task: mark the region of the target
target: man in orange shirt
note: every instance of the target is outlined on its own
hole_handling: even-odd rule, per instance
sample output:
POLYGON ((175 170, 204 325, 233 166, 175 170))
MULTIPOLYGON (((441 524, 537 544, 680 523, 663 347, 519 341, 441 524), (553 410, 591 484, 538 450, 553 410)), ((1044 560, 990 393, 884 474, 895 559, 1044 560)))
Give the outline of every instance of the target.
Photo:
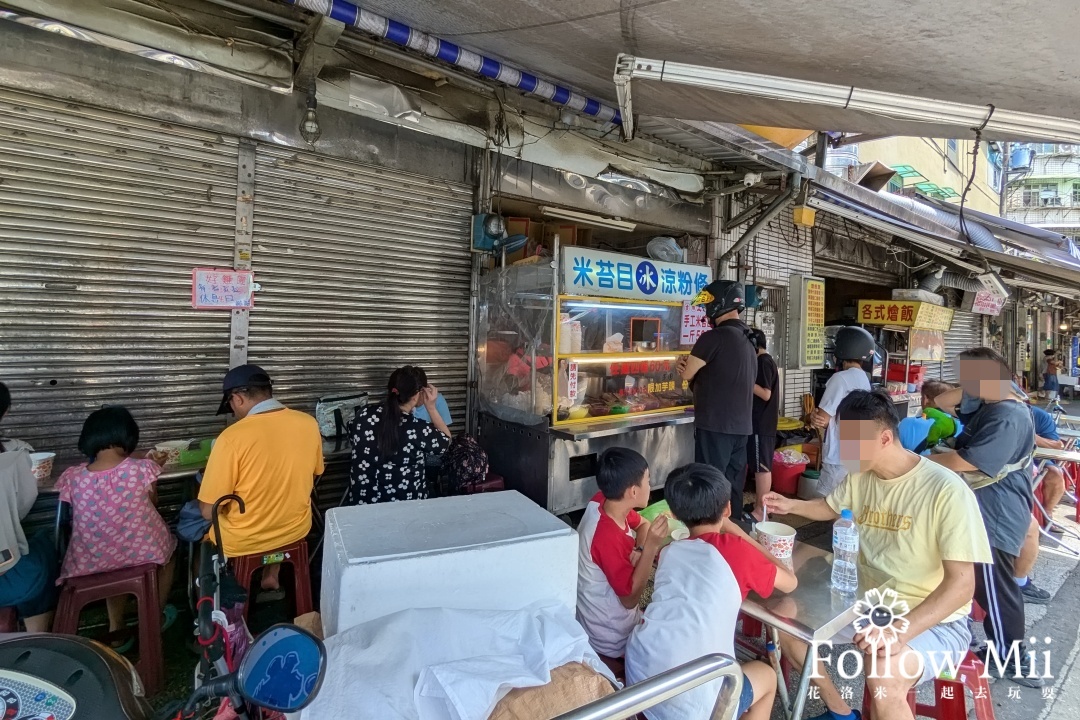
MULTIPOLYGON (((223 398, 217 414, 232 412, 238 420, 219 435, 210 454, 199 493, 200 508, 204 518, 210 519, 214 502, 227 494, 236 494, 244 500, 246 511, 243 515, 234 503, 223 505, 218 513, 222 538, 216 539, 227 557, 267 553, 305 538, 311 527, 310 497, 315 478, 324 471, 321 435, 316 420, 308 414, 287 408, 272 397, 272 383, 268 374, 258 366, 249 364, 233 368, 226 374, 223 384, 223 398)), ((264 591, 278 593, 280 564, 264 567, 261 585, 264 591)))

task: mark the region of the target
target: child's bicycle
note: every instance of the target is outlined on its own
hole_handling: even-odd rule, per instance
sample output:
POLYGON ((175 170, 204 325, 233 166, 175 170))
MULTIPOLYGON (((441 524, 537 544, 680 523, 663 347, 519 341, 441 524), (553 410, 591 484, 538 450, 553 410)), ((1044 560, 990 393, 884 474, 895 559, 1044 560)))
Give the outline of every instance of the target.
MULTIPOLYGON (((285 720, 283 713, 296 711, 307 705, 318 692, 325 669, 326 652, 320 640, 295 625, 281 624, 269 628, 253 642, 243 619, 244 594, 227 567, 227 558, 214 542, 204 541, 200 546, 197 611, 197 636, 202 655, 196 672, 194 692, 182 706, 171 709, 163 716, 169 720, 285 720)), ((215 538, 221 538, 218 516, 220 505, 235 501, 241 514, 245 512, 244 501, 237 495, 226 495, 214 504, 212 515, 215 538)))

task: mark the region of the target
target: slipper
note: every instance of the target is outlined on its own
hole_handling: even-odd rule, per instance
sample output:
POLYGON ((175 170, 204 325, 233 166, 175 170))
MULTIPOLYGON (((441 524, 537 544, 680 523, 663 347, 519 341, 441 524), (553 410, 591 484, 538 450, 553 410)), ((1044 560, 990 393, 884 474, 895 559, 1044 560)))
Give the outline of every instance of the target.
POLYGON ((135 635, 130 635, 124 642, 119 645, 115 645, 110 644, 110 648, 115 652, 122 655, 128 653, 133 649, 135 642, 135 635))
POLYGON ((162 633, 169 629, 176 621, 178 617, 178 612, 176 607, 171 604, 167 604, 163 609, 162 613, 161 630, 162 633))
POLYGON ((287 593, 281 588, 273 590, 269 590, 265 589, 260 591, 256 596, 255 601, 260 604, 275 602, 285 599, 287 593))

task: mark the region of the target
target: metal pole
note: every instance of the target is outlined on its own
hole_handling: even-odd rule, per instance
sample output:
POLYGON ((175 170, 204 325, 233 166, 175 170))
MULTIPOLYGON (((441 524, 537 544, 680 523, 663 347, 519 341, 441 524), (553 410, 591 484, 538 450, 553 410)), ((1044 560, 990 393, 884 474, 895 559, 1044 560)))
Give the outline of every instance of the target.
POLYGON ((734 720, 743 679, 740 666, 730 657, 720 654, 710 654, 645 680, 585 706, 558 716, 553 720, 624 720, 677 695, 719 678, 724 679, 709 720, 734 720))
POLYGON ((816 137, 815 151, 814 163, 816 167, 824 169, 826 161, 828 148, 828 136, 826 132, 817 132, 816 137))
POLYGON ((1003 143, 1002 149, 1001 176, 999 180, 999 216, 1005 219, 1007 211, 1007 197, 1009 181, 1009 170, 1011 163, 1011 143, 1007 141, 1003 143))

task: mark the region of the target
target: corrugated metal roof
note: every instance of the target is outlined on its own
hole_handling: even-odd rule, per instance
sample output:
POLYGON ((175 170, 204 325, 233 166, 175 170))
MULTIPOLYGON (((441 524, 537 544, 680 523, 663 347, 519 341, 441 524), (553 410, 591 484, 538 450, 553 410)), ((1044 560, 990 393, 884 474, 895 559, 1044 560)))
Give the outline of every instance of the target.
POLYGON ((646 116, 639 116, 636 120, 636 133, 654 138, 694 156, 733 168, 739 168, 751 171, 762 171, 782 169, 786 166, 777 160, 769 160, 762 154, 762 150, 789 152, 763 139, 754 137, 765 145, 756 149, 752 143, 756 142, 751 133, 740 128, 714 123, 705 123, 646 116), (739 138, 745 142, 737 143, 734 138, 739 138))

